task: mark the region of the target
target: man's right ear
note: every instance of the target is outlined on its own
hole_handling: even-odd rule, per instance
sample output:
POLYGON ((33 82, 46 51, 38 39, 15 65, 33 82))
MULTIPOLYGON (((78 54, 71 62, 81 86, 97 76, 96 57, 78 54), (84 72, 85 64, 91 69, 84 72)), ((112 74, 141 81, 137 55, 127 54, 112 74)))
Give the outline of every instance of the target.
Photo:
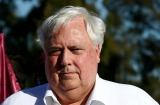
POLYGON ((97 58, 97 63, 101 62, 100 61, 100 45, 97 45, 95 49, 96 50, 97 58))

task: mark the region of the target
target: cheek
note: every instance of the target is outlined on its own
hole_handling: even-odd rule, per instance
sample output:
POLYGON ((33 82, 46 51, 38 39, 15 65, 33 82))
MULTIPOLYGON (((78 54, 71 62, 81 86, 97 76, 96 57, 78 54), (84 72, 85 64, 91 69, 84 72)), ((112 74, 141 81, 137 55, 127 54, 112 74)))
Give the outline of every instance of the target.
POLYGON ((46 58, 45 62, 47 67, 49 68, 47 69, 52 69, 53 71, 53 67, 55 69, 57 62, 57 57, 49 57, 47 58, 46 58))
POLYGON ((97 71, 97 67, 94 65, 96 65, 93 61, 92 59, 94 58, 84 57, 86 58, 81 58, 78 60, 77 60, 79 63, 78 68, 80 71, 80 76, 79 74, 80 79, 82 82, 83 86, 87 87, 93 84, 94 84, 96 77, 97 71))
POLYGON ((76 65, 80 71, 81 74, 80 75, 81 78, 85 78, 94 77, 92 76, 97 74, 97 63, 96 58, 87 54, 86 55, 79 58, 80 59, 76 59, 77 61, 76 60, 77 64, 78 65, 76 65))
POLYGON ((57 76, 56 72, 55 74, 56 70, 56 61, 58 61, 54 58, 46 58, 45 62, 45 66, 46 78, 47 76, 48 81, 52 81, 56 80, 57 76))

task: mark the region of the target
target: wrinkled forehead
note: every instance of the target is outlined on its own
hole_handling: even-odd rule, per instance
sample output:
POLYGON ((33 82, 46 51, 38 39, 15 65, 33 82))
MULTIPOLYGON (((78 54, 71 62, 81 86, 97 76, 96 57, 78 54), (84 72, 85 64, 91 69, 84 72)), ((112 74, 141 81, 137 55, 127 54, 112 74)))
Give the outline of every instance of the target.
MULTIPOLYGON (((57 28, 53 28, 53 31, 45 42, 45 43, 49 42, 49 41, 57 38, 58 37, 60 36, 58 35, 63 35, 65 32, 66 31, 73 29, 73 30, 76 29, 80 30, 80 31, 84 30, 82 31, 85 32, 85 38, 89 39, 88 38, 90 39, 88 40, 91 40, 88 34, 87 29, 86 20, 82 15, 80 16, 80 15, 73 18, 70 18, 72 19, 65 21, 67 22, 60 21, 62 22, 58 23, 58 20, 57 23, 58 24, 60 24, 56 26, 55 24, 55 27, 57 28)), ((82 37, 84 37, 83 34, 82 35, 81 33, 82 37)), ((68 35, 66 34, 65 34, 66 36, 68 35)))
POLYGON ((60 41, 62 41, 62 39, 66 41, 67 42, 75 42, 73 41, 80 42, 77 40, 83 40, 82 43, 84 43, 84 41, 88 41, 91 42, 91 41, 87 32, 85 24, 84 19, 80 17, 76 18, 75 18, 70 21, 64 26, 63 25, 60 29, 59 27, 59 30, 50 37, 50 41, 49 39, 48 42, 52 41, 50 42, 54 43, 58 43, 60 41), (55 41, 59 41, 57 42, 55 41))

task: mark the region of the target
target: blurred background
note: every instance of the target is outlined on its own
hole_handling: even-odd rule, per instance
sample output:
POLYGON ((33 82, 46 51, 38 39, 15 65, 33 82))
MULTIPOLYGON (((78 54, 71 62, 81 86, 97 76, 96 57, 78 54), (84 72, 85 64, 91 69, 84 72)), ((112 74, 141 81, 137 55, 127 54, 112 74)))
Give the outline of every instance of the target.
POLYGON ((135 85, 143 89, 151 95, 154 99, 160 103, 160 0, 0 0, 0 33, 5 33, 5 49, 8 56, 15 72, 19 83, 22 89, 29 88, 38 85, 46 83, 46 80, 44 72, 44 59, 43 52, 37 42, 37 35, 36 33, 37 29, 46 18, 64 6, 70 5, 77 6, 82 6, 93 12, 97 13, 104 21, 106 23, 107 31, 105 36, 105 40, 101 54, 101 62, 99 65, 99 75, 104 79, 120 83, 130 84, 135 85))

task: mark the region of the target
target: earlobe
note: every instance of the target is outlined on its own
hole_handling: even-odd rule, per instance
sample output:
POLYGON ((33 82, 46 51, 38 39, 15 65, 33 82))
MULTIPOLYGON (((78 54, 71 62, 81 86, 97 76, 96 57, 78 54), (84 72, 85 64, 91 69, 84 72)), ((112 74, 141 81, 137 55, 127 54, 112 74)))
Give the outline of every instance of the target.
POLYGON ((97 58, 97 63, 100 63, 100 57, 97 58))

